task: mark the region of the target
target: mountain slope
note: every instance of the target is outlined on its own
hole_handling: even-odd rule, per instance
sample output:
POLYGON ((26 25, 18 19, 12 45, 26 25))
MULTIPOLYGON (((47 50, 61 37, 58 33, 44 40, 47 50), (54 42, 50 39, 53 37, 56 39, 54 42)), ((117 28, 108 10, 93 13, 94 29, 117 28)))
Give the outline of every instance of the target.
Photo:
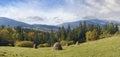
POLYGON ((65 26, 63 27, 67 28, 69 24, 71 27, 72 28, 74 28, 79 25, 79 24, 84 22, 84 21, 88 24, 97 24, 101 26, 103 26, 103 25, 111 23, 111 22, 116 24, 120 24, 120 22, 114 21, 110 21, 97 19, 90 19, 86 20, 82 20, 73 22, 64 23, 57 26, 60 27, 65 26))
POLYGON ((63 49, 65 50, 58 51, 52 50, 52 47, 48 48, 50 47, 46 48, 39 48, 37 49, 29 48, 13 47, 0 47, 0 57, 22 57, 20 56, 25 57, 40 57, 38 56, 43 57, 119 57, 120 55, 120 43, 119 45, 120 41, 120 35, 116 36, 115 36, 107 38, 94 41, 84 43, 76 46, 77 45, 69 46, 64 46, 63 49))
POLYGON ((21 22, 13 20, 8 18, 2 17, 0 17, 0 25, 4 25, 17 26, 28 26, 30 25, 22 22, 21 22))
POLYGON ((35 24, 31 25, 23 22, 16 21, 12 19, 3 17, 0 17, 0 26, 5 25, 5 26, 9 25, 15 27, 16 26, 20 26, 24 28, 35 29, 43 31, 50 31, 51 29, 56 30, 59 28, 55 26, 45 25, 39 24, 35 24))

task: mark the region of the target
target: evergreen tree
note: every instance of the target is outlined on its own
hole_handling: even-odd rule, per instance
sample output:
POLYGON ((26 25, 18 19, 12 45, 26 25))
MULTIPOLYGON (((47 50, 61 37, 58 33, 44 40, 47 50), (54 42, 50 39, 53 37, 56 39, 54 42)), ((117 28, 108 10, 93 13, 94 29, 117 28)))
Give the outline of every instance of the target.
POLYGON ((19 39, 17 40, 23 41, 24 40, 24 36, 23 32, 24 32, 22 28, 19 26, 16 27, 17 32, 19 35, 19 39))
POLYGON ((71 25, 68 25, 67 34, 67 39, 65 40, 69 41, 72 40, 72 32, 70 26, 71 25))
POLYGON ((55 35, 53 30, 51 30, 50 34, 50 38, 49 41, 51 47, 56 41, 55 36, 55 35))
POLYGON ((66 38, 66 34, 64 26, 63 26, 61 30, 61 40, 65 40, 66 38))

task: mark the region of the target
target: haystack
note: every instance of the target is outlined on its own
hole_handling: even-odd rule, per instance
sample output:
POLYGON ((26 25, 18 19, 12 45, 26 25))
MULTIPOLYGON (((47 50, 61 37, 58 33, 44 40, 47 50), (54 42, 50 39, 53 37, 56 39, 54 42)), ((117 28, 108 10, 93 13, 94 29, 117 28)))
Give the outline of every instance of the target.
POLYGON ((37 44, 35 44, 34 43, 33 48, 37 49, 37 44))
POLYGON ((58 42, 56 42, 53 46, 53 50, 62 50, 63 49, 60 43, 58 42))
POLYGON ((79 42, 77 40, 76 45, 79 45, 79 42))

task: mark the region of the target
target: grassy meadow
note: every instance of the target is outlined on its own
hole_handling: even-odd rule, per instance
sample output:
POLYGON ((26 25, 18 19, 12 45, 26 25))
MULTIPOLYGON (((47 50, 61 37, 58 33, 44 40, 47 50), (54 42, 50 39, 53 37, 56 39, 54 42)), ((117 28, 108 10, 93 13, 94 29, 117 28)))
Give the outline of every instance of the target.
POLYGON ((45 48, 41 48, 35 49, 31 48, 15 47, 9 47, 1 46, 0 49, 0 57, 119 57, 120 55, 120 34, 119 36, 115 36, 103 39, 101 39, 96 41, 92 41, 84 43, 83 43, 77 46, 73 45, 69 46, 64 46, 63 49, 65 50, 58 51, 52 50, 52 47, 45 48))

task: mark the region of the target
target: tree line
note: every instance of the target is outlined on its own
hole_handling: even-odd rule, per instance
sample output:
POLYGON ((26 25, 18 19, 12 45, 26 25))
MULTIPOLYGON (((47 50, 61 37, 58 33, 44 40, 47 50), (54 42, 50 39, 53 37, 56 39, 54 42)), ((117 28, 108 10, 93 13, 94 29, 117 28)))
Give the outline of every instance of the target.
POLYGON ((62 41, 69 43, 70 41, 73 45, 74 44, 77 42, 81 43, 83 42, 97 40, 102 38, 109 37, 119 31, 118 25, 116 24, 112 24, 114 23, 107 24, 102 26, 97 24, 87 24, 86 22, 82 22, 84 23, 80 23, 76 28, 71 28, 69 24, 67 28, 64 28, 64 26, 58 29, 60 30, 56 31, 55 31, 51 29, 51 31, 49 32, 44 32, 36 30, 23 28, 19 26, 15 27, 7 26, 1 26, 0 29, 0 43, 1 47, 2 45, 6 46, 11 45, 9 46, 14 46, 15 42, 18 41, 30 41, 38 45, 41 44, 47 43, 50 47, 51 46, 56 42, 64 42, 62 41))

